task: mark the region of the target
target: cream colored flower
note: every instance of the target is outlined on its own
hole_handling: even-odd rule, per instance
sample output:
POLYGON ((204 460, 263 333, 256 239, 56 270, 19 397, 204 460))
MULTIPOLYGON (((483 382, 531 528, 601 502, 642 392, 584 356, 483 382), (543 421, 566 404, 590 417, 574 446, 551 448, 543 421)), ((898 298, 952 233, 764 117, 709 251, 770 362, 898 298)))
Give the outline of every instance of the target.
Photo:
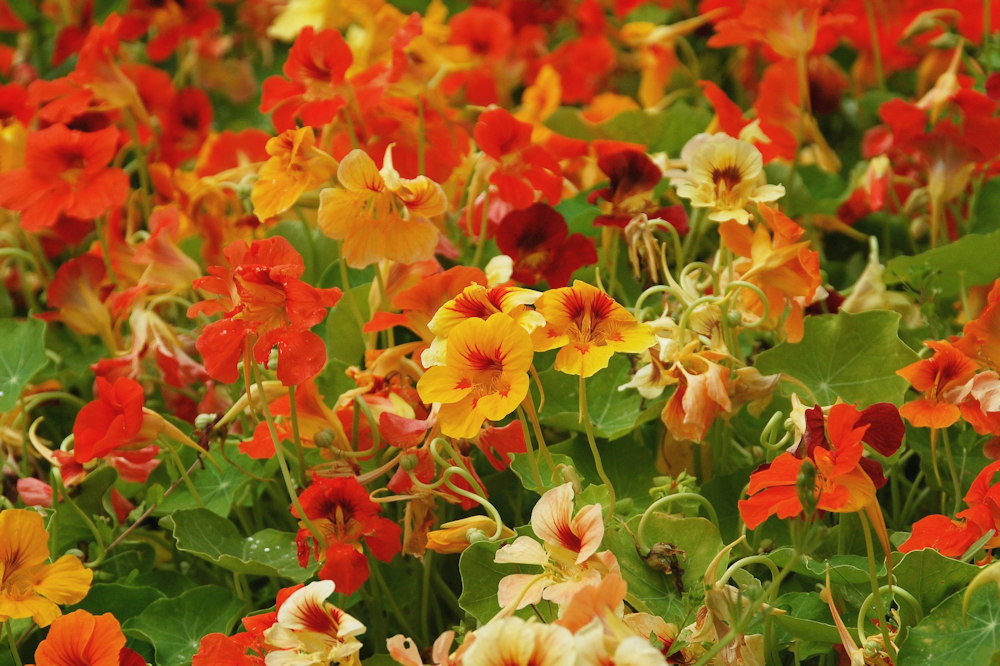
POLYGON ((312 666, 316 664, 339 664, 347 666, 356 666, 359 662, 358 653, 363 645, 354 637, 365 631, 365 626, 352 616, 326 601, 335 589, 334 583, 328 579, 311 583, 293 593, 281 606, 277 614, 277 622, 263 634, 268 645, 277 649, 268 654, 265 660, 266 666, 312 666))
POLYGON ((525 621, 517 617, 506 617, 489 622, 473 634, 474 640, 462 659, 463 666, 575 666, 577 654, 573 635, 564 627, 525 621))
POLYGON ((710 208, 709 219, 720 222, 735 220, 746 225, 751 217, 746 208, 749 202, 765 203, 774 201, 783 196, 785 191, 782 185, 767 185, 764 179, 762 156, 758 149, 748 142, 721 133, 717 134, 698 134, 689 141, 682 150, 681 159, 687 166, 687 170, 671 170, 665 174, 675 186, 678 196, 689 199, 694 208, 710 208))

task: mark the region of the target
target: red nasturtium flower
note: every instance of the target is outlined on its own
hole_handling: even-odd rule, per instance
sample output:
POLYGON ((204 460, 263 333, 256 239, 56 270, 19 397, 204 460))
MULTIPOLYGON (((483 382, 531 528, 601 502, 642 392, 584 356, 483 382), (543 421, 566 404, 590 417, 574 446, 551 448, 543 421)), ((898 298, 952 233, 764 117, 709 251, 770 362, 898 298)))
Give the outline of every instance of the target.
POLYGON ((324 564, 319 573, 321 579, 334 581, 337 590, 345 594, 353 594, 369 577, 369 566, 363 551, 362 541, 375 557, 384 562, 390 561, 401 549, 401 529, 398 524, 380 515, 380 506, 372 501, 363 486, 353 477, 324 478, 318 476, 299 498, 303 511, 327 541, 323 544, 317 543, 307 527, 303 525, 298 533, 297 540, 300 565, 305 566, 312 555, 324 564))
POLYGON ((301 255, 282 236, 246 243, 242 241, 234 242, 224 251, 230 267, 211 266, 208 275, 195 281, 194 286, 219 297, 194 304, 188 309, 188 316, 222 314, 224 318, 205 327, 196 344, 205 361, 205 369, 211 377, 227 384, 238 379, 237 363, 250 353, 258 363, 266 363, 273 347, 278 346, 278 379, 286 386, 299 384, 317 375, 326 363, 325 346, 319 336, 308 330, 323 320, 327 309, 338 302, 342 292, 338 288, 318 289, 300 280, 305 267, 301 255))
POLYGON ((91 220, 99 217, 124 202, 128 191, 128 178, 122 169, 107 166, 116 152, 119 133, 115 127, 89 133, 72 130, 63 125, 54 125, 28 135, 25 154, 25 166, 5 174, 0 179, 0 206, 21 212, 21 225, 25 230, 33 232, 54 226, 63 212, 78 219, 91 220))
POLYGON ((515 208, 525 208, 538 199, 543 199, 552 204, 558 203, 562 194, 562 172, 558 162, 547 150, 531 143, 532 125, 518 120, 503 108, 490 108, 481 114, 474 129, 475 142, 485 154, 494 161, 495 167, 489 178, 490 184, 497 189, 497 197, 515 208))
POLYGON ((553 289, 566 286, 574 271, 582 267, 596 263, 597 255, 593 240, 579 233, 569 235, 565 219, 558 211, 544 203, 536 203, 525 209, 511 211, 502 220, 496 235, 497 244, 500 250, 514 260, 513 279, 524 284, 534 285, 544 279, 553 289))
POLYGON ((165 427, 165 422, 159 415, 144 409, 144 395, 142 386, 131 378, 121 377, 112 382, 99 375, 96 379, 97 395, 95 400, 85 405, 79 412, 73 427, 74 441, 74 460, 81 463, 113 454, 127 454, 121 450, 126 447, 142 447, 155 439, 165 427))
POLYGON ((898 548, 903 553, 926 548, 934 548, 943 555, 960 558, 974 544, 991 531, 994 535, 982 546, 987 549, 1000 547, 1000 481, 994 483, 994 477, 1000 470, 1000 460, 985 467, 972 483, 964 500, 969 508, 958 513, 955 520, 940 514, 925 516, 913 525, 911 537, 898 548))
POLYGON ((279 76, 272 76, 264 80, 260 110, 266 112, 274 111, 272 118, 273 124, 280 131, 295 129, 297 117, 304 125, 319 127, 329 123, 347 102, 340 88, 344 83, 345 75, 353 60, 352 52, 338 31, 330 29, 317 32, 310 26, 306 26, 299 34, 290 50, 282 71, 287 79, 279 76))
POLYGON ((599 206, 601 213, 593 220, 596 226, 613 226, 624 228, 637 214, 644 213, 651 219, 657 218, 666 220, 676 228, 679 234, 687 233, 687 220, 682 207, 676 206, 660 208, 652 202, 653 191, 663 178, 663 171, 644 153, 630 148, 604 154, 598 160, 598 166, 609 179, 609 186, 592 191, 588 196, 588 201, 599 206))
MULTIPOLYGON (((802 441, 794 452, 783 453, 768 465, 751 474, 747 500, 739 501, 739 511, 748 528, 753 530, 773 514, 783 519, 799 516, 804 510, 797 484, 802 466, 808 459, 815 468, 815 484, 813 492, 817 510, 843 513, 877 508, 875 493, 885 483, 880 464, 863 456, 865 442, 882 455, 891 455, 900 445, 904 431, 904 426, 895 407, 887 403, 880 403, 861 411, 848 404, 834 404, 825 420, 821 408, 817 405, 806 412, 806 426, 802 441)), ((877 518, 876 529, 882 521, 877 518)))

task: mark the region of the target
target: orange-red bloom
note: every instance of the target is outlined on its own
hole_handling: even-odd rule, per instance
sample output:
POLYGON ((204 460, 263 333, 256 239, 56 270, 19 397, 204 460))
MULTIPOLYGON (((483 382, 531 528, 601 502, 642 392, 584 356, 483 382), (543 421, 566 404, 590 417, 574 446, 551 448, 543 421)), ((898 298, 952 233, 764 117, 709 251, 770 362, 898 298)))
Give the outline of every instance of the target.
POLYGON ((219 297, 194 304, 188 309, 188 316, 222 314, 224 318, 205 327, 196 344, 204 359, 207 374, 221 382, 232 383, 238 379, 237 363, 252 350, 253 358, 259 363, 267 362, 272 348, 278 346, 278 378, 286 386, 302 383, 318 374, 326 364, 326 348, 321 338, 309 330, 325 317, 326 309, 336 304, 342 294, 338 288, 319 289, 299 280, 305 268, 301 255, 283 237, 274 237, 249 244, 239 240, 224 251, 230 267, 213 266, 209 268, 210 275, 196 280, 194 286, 219 297))
POLYGON ((146 664, 144 660, 132 650, 125 647, 126 639, 116 618, 110 613, 96 616, 82 609, 54 619, 47 636, 39 645, 35 653, 35 666, 69 666, 80 664, 91 666, 130 666, 146 664))
POLYGON ((159 423, 145 415, 143 388, 138 382, 126 377, 118 378, 113 384, 103 377, 97 377, 97 399, 85 405, 78 414, 73 428, 74 440, 74 459, 81 464, 105 456, 125 446, 146 444, 157 436, 159 423))
POLYGON ((982 546, 987 549, 1000 547, 1000 482, 994 482, 994 477, 1000 470, 1000 462, 994 462, 983 469, 973 482, 964 500, 969 508, 958 513, 955 520, 940 514, 927 516, 917 521, 913 526, 911 537, 898 548, 903 553, 924 548, 934 548, 943 555, 951 557, 960 557, 974 544, 992 530, 993 536, 982 546))
POLYGON ((334 581, 339 591, 345 594, 352 594, 368 579, 369 569, 362 547, 362 541, 375 557, 384 562, 389 562, 401 549, 400 537, 402 530, 397 523, 380 516, 381 510, 378 504, 372 501, 363 486, 354 477, 318 478, 299 496, 304 513, 327 540, 324 544, 317 543, 308 529, 303 526, 297 537, 300 564, 304 567, 309 559, 311 550, 316 559, 325 562, 319 573, 320 578, 334 581))
POLYGON ((474 129, 475 142, 485 154, 494 161, 495 167, 489 178, 490 184, 496 188, 498 198, 517 208, 527 207, 539 198, 555 205, 560 201, 562 193, 562 171, 556 159, 545 149, 531 143, 532 126, 516 119, 506 110, 499 108, 490 108, 481 114, 474 129))
POLYGON ((347 102, 339 87, 343 85, 346 72, 353 62, 352 52, 338 31, 330 29, 316 32, 312 26, 306 26, 298 35, 283 67, 284 77, 272 76, 264 80, 260 108, 265 113, 273 110, 272 122, 279 131, 294 129, 297 117, 303 125, 320 127, 331 121, 347 102))
POLYGON ((860 412, 853 405, 839 404, 833 406, 825 421, 819 405, 806 412, 806 429, 803 440, 794 453, 783 453, 770 464, 751 474, 747 500, 739 501, 739 511, 748 528, 754 529, 772 515, 785 519, 800 515, 804 510, 797 484, 802 466, 807 458, 815 468, 815 480, 812 492, 816 510, 845 513, 867 509, 875 503, 875 491, 885 481, 878 463, 863 458, 863 441, 884 455, 890 455, 900 446, 904 429, 896 408, 887 403, 880 403, 860 412))
POLYGON ((128 178, 122 169, 107 166, 117 150, 119 131, 114 127, 90 133, 72 130, 63 125, 52 126, 32 133, 27 138, 24 167, 5 174, 0 179, 0 206, 21 212, 21 224, 25 230, 33 232, 54 226, 61 214, 69 214, 78 219, 91 220, 124 203, 128 189, 128 178))
POLYGON ((920 360, 897 371, 897 374, 905 378, 917 391, 924 393, 922 397, 907 403, 900 408, 900 414, 916 427, 944 428, 954 424, 960 417, 961 413, 958 405, 949 398, 949 393, 962 387, 974 377, 979 365, 947 341, 926 341, 924 344, 934 350, 934 356, 920 360))

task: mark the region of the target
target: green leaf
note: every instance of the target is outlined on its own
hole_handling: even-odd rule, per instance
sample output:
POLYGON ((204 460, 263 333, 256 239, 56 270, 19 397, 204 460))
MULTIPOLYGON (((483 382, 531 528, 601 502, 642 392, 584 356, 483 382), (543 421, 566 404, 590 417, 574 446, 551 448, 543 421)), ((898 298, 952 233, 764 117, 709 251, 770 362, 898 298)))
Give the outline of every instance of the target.
MULTIPOLYGON (((234 502, 250 479, 236 467, 227 464, 222 466, 222 470, 217 469, 214 465, 206 463, 204 468, 196 469, 191 475, 192 482, 204 504, 204 508, 223 517, 228 516, 234 502)), ((162 502, 154 513, 157 517, 180 510, 200 508, 196 498, 184 486, 173 493, 162 502)), ((241 464, 252 471, 261 465, 247 464, 241 460, 241 464)))
POLYGON ((44 343, 45 325, 42 321, 31 318, 23 321, 8 319, 0 320, 0 413, 10 410, 15 406, 23 390, 34 374, 42 368, 47 362, 44 343))
MULTIPOLYGON (((896 374, 897 370, 917 360, 917 356, 897 335, 900 317, 898 313, 880 310, 855 314, 843 312, 833 315, 810 316, 805 319, 805 329, 802 341, 794 344, 786 342, 759 355, 755 366, 764 374, 784 373, 802 382, 812 391, 820 405, 831 405, 838 399, 864 407, 881 401, 900 404, 909 383, 896 374)), ((782 384, 785 391, 802 393, 802 388, 786 382, 782 384)))
POLYGON ((662 111, 652 112, 641 110, 631 110, 620 113, 600 126, 605 136, 610 139, 645 144, 648 152, 666 152, 671 155, 677 155, 690 138, 707 128, 713 114, 706 108, 694 107, 680 100, 662 111))
POLYGON ((974 565, 944 556, 930 548, 906 553, 894 568, 894 574, 899 585, 917 599, 926 614, 948 597, 964 588, 981 569, 974 565))
POLYGON ((203 636, 210 633, 229 633, 243 609, 243 603, 228 589, 216 586, 201 586, 188 591, 176 598, 154 601, 137 616, 126 621, 123 626, 127 634, 134 634, 154 644, 156 653, 156 663, 160 666, 180 666, 190 664, 203 636))
MULTIPOLYGON (((840 643, 840 638, 827 604, 822 601, 816 593, 793 592, 782 595, 776 602, 774 606, 787 611, 787 614, 776 614, 772 616, 778 625, 792 637, 800 640, 830 644, 840 643)), ((807 657, 800 653, 799 658, 807 657)))
MULTIPOLYGON (((588 407, 596 436, 612 440, 619 438, 633 431, 638 425, 652 417, 643 414, 643 400, 637 392, 632 390, 618 392, 618 386, 627 383, 632 370, 631 363, 623 354, 613 356, 608 367, 586 380, 588 407)), ((541 380, 545 390, 545 403, 539 417, 544 424, 572 431, 584 432, 584 427, 579 418, 579 378, 551 368, 540 373, 541 380)))
POLYGON ((164 599, 164 594, 155 588, 147 586, 139 586, 114 583, 93 585, 84 600, 66 611, 82 609, 94 614, 112 613, 119 619, 135 617, 141 614, 145 608, 157 601, 164 599))
POLYGON ((682 626, 686 624, 685 609, 672 577, 649 567, 637 552, 633 524, 628 527, 618 524, 606 529, 603 546, 614 553, 621 569, 622 576, 627 582, 629 595, 642 602, 650 612, 682 626))
POLYGON ((190 553, 223 568, 237 573, 267 576, 280 576, 300 583, 312 575, 310 569, 299 567, 294 534, 267 528, 248 537, 242 537, 234 523, 205 509, 193 509, 176 512, 160 520, 162 526, 171 530, 176 541, 178 550, 190 553))
POLYGON ((918 289, 928 287, 938 299, 948 299, 956 296, 963 290, 973 286, 991 283, 1000 276, 1000 264, 995 260, 1000 253, 1000 231, 988 234, 968 234, 954 242, 916 255, 895 257, 888 262, 883 277, 887 284, 905 282, 918 289))
MULTIPOLYGON (((474 543, 460 555, 459 566, 462 582, 462 593, 459 599, 460 607, 475 618, 481 624, 485 623, 500 611, 497 595, 500 580, 509 574, 524 573, 532 574, 541 573, 538 566, 511 564, 498 564, 494 562, 495 555, 504 542, 491 542, 486 541, 474 543)), ((532 615, 530 608, 520 609, 516 614, 523 617, 528 617, 532 615)))
POLYGON ((914 666, 928 664, 996 664, 1000 651, 1000 597, 995 586, 989 585, 978 588, 972 593, 967 616, 963 619, 962 610, 963 589, 949 597, 910 631, 900 647, 897 666, 914 666))

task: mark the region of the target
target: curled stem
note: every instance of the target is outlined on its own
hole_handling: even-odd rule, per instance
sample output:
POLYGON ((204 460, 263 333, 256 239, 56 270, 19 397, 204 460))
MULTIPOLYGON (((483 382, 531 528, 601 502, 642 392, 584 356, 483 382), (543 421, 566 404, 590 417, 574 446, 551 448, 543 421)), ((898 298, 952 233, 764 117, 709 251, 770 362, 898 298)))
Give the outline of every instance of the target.
POLYGON ((717 512, 707 499, 696 493, 685 492, 670 495, 657 499, 643 512, 636 530, 636 539, 642 555, 649 554, 650 549, 645 539, 644 532, 650 517, 656 509, 669 505, 676 501, 683 500, 692 500, 698 502, 705 510, 712 523, 718 528, 719 524, 717 512))

